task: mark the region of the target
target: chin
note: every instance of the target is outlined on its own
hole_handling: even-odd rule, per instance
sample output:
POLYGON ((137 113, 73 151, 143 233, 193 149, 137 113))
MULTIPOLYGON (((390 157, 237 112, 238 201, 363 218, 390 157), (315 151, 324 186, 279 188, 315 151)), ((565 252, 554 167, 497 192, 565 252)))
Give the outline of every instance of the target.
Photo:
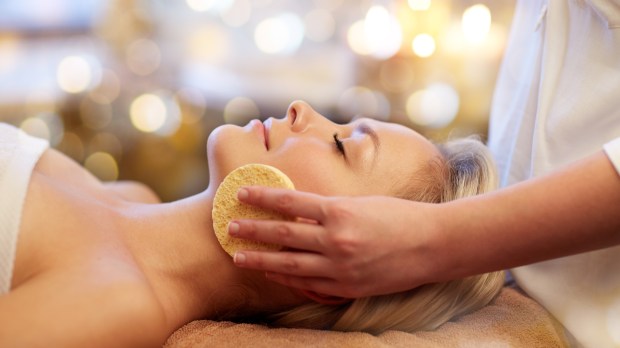
POLYGON ((228 173, 223 172, 228 166, 224 164, 227 150, 226 148, 226 144, 231 144, 231 142, 234 137, 234 129, 232 125, 223 125, 214 129, 209 135, 207 141, 207 156, 209 172, 210 184, 219 184, 228 173))
POLYGON ((225 176, 235 169, 243 165, 250 163, 256 163, 256 161, 251 161, 251 149, 250 144, 247 144, 247 135, 242 128, 232 125, 224 125, 216 128, 209 136, 207 142, 207 156, 209 171, 210 185, 217 185, 215 187, 221 183, 225 176))

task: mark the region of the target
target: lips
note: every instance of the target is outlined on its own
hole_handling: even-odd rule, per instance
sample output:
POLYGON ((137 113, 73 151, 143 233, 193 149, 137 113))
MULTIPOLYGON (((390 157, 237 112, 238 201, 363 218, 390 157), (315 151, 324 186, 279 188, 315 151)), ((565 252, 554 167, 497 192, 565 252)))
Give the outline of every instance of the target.
POLYGON ((271 125, 270 119, 264 122, 264 123, 257 119, 253 119, 248 123, 247 127, 251 127, 251 131, 259 136, 263 141, 266 150, 269 150, 270 146, 269 136, 271 125))
POLYGON ((264 136, 265 146, 268 151, 270 147, 269 138, 269 134, 271 126, 271 122, 269 121, 272 119, 269 119, 263 123, 262 124, 263 138, 264 136))

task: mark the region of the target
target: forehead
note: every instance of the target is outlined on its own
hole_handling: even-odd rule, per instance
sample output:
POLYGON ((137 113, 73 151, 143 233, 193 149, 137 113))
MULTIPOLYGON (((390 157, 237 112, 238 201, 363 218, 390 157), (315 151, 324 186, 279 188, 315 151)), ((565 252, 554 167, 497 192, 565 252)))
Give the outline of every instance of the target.
POLYGON ((435 146, 426 138, 417 132, 410 128, 399 124, 380 121, 368 118, 360 118, 350 122, 353 128, 357 127, 361 124, 364 124, 368 126, 376 133, 380 140, 382 147, 392 148, 400 144, 405 148, 409 148, 416 151, 421 151, 430 155, 439 154, 439 152, 435 146))
POLYGON ((357 127, 360 123, 369 126, 376 134, 380 144, 377 153, 376 159, 367 171, 367 179, 374 183, 373 185, 377 190, 384 191, 394 187, 395 182, 401 180, 405 180, 418 173, 422 174, 427 169, 430 162, 440 154, 436 146, 423 136, 417 132, 410 128, 402 125, 363 118, 355 120, 351 123, 353 127, 357 127))

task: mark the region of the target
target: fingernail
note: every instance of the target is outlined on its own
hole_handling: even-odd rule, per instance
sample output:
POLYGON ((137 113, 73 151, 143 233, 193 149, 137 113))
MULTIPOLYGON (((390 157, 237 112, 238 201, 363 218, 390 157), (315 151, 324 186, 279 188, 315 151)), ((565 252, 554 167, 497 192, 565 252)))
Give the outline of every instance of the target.
POLYGON ((235 222, 230 222, 228 226, 228 229, 229 235, 233 236, 237 236, 239 233, 239 224, 235 222))
POLYGON ((248 198, 249 194, 248 190, 244 188, 242 188, 238 190, 237 197, 240 200, 244 200, 248 198))
POLYGON ((234 263, 238 265, 242 265, 245 263, 246 259, 246 255, 240 252, 236 252, 233 257, 233 259, 234 263))

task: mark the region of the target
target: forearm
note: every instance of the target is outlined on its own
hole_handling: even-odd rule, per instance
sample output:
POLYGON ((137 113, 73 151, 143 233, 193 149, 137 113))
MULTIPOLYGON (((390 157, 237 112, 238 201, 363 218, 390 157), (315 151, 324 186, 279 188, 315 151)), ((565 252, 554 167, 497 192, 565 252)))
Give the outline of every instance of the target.
POLYGON ((254 187, 248 190, 242 201, 286 214, 313 220, 319 224, 273 221, 240 221, 234 236, 287 246, 300 252, 279 253, 245 252, 243 260, 235 258, 238 266, 270 272, 271 278, 285 285, 337 296, 356 297, 397 292, 417 287, 421 284, 446 281, 620 244, 620 178, 605 154, 601 152, 557 173, 487 194, 440 204, 423 203, 387 197, 349 197, 327 198, 301 192, 254 187))
POLYGON ((448 273, 444 273, 441 277, 455 278, 473 274, 509 268, 555 258, 612 246, 620 244, 620 177, 605 154, 601 151, 561 171, 487 194, 449 203, 443 207, 446 218, 440 222, 442 243, 447 246, 442 253, 447 264, 440 264, 440 268, 452 270, 448 273))

